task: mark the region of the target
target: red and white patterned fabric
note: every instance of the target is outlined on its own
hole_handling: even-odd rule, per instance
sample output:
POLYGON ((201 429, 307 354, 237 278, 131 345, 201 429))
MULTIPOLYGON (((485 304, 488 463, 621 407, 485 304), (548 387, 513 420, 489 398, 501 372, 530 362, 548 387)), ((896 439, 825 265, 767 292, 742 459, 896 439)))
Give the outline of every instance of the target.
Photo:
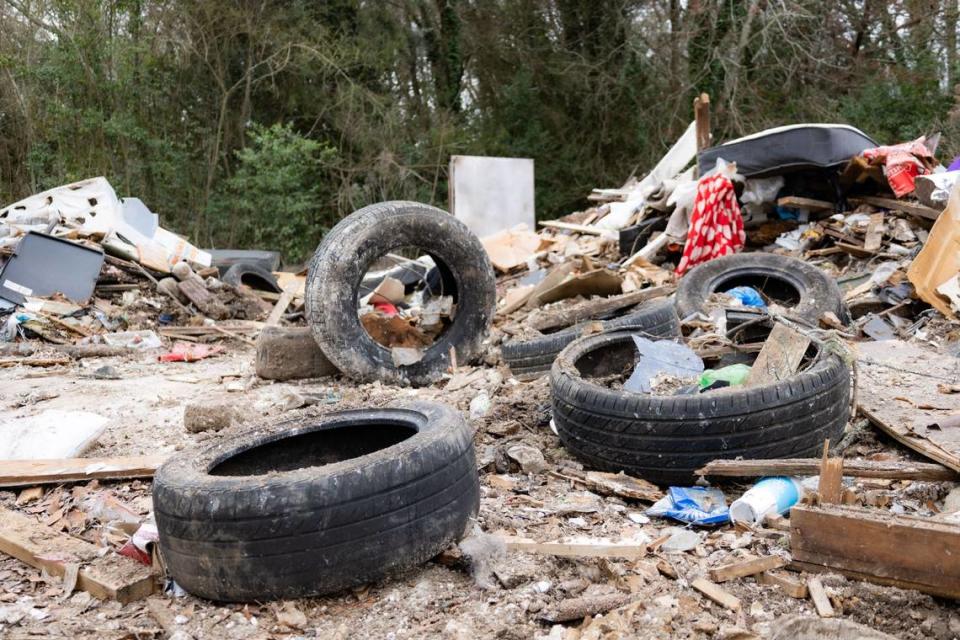
POLYGON ((745 238, 743 221, 732 181, 724 175, 714 174, 703 178, 698 183, 697 192, 690 217, 689 227, 682 257, 676 271, 677 275, 682 275, 696 265, 718 257, 738 252, 744 246, 745 238))

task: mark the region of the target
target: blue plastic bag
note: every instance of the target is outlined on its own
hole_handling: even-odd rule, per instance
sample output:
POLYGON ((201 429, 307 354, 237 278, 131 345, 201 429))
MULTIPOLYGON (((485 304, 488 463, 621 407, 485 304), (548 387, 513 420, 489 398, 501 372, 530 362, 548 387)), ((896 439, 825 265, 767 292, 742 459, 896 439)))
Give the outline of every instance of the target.
POLYGON ((700 525, 710 525, 721 524, 729 522, 729 511, 724 493, 717 488, 692 487, 670 487, 666 496, 658 501, 646 511, 646 515, 668 517, 686 523, 700 525))
POLYGON ((759 308, 767 308, 766 304, 757 290, 751 287, 745 286, 739 286, 726 291, 725 293, 738 299, 745 306, 759 308))

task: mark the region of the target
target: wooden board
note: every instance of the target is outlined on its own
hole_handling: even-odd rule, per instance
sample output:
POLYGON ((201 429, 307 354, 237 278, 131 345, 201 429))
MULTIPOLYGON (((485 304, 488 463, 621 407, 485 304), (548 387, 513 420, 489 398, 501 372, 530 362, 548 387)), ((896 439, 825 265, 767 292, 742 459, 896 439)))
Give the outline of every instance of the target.
POLYGON ((858 362, 857 403, 859 409, 875 426, 906 446, 951 469, 960 472, 960 426, 957 422, 960 415, 960 394, 938 393, 938 384, 955 384, 960 377, 960 359, 896 340, 857 344, 858 362))
POLYGON ((928 518, 892 515, 887 512, 859 507, 836 505, 793 507, 790 514, 791 534, 791 551, 796 568, 836 571, 881 584, 888 584, 950 598, 960 598, 960 525, 935 521, 928 518))
POLYGON ((931 220, 935 220, 940 216, 941 211, 920 204, 907 202, 890 198, 877 197, 873 196, 862 196, 854 198, 850 198, 849 202, 855 205, 860 203, 902 212, 922 218, 931 220))
POLYGON ((635 559, 644 557, 647 552, 647 546, 633 541, 585 540, 547 542, 539 543, 527 538, 513 537, 502 537, 508 550, 539 554, 569 557, 605 557, 635 559))
MULTIPOLYGON (((703 476, 753 477, 776 476, 780 475, 795 476, 818 475, 821 461, 811 458, 806 459, 754 460, 714 460, 698 470, 697 474, 703 476)), ((957 472, 940 464, 893 461, 869 461, 844 459, 843 475, 852 477, 933 481, 955 481, 960 479, 957 472)))
POLYGON ((864 242, 864 250, 875 252, 880 250, 884 231, 884 215, 882 211, 871 215, 870 216, 864 242))
POLYGON ((699 578, 690 583, 692 587, 710 599, 724 607, 738 612, 741 608, 740 600, 717 585, 703 578, 699 578))
POLYGON ((821 504, 837 504, 841 502, 843 490, 842 482, 843 470, 843 458, 828 458, 829 444, 829 439, 824 446, 818 484, 818 493, 821 504))
POLYGON ((814 212, 821 211, 833 211, 837 207, 834 203, 826 201, 796 196, 788 196, 777 199, 777 204, 783 207, 787 207, 807 209, 814 212))
POLYGON ((744 386, 757 386, 774 383, 792 376, 796 371, 810 344, 810 339, 781 323, 777 323, 769 335, 752 367, 744 386))
POLYGON ((738 562, 730 563, 719 567, 711 568, 708 573, 711 580, 715 582, 723 582, 734 579, 752 575, 780 568, 786 565, 786 561, 778 556, 767 556, 738 562))
POLYGON ((35 519, 7 509, 0 508, 0 550, 34 567, 46 570, 50 575, 63 576, 71 565, 80 564, 75 586, 100 599, 114 599, 124 604, 149 596, 155 591, 157 581, 149 567, 129 558, 110 551, 101 557, 102 549, 85 541, 56 531, 39 523, 35 519))
POLYGON ((164 455, 102 458, 77 458, 4 461, 0 466, 0 487, 10 487, 100 479, 115 479, 148 478, 153 476, 156 469, 168 458, 164 455))
POLYGON ((809 593, 818 614, 821 618, 825 618, 834 617, 835 612, 828 596, 819 578, 811 577, 807 583, 809 593))
POLYGON ((266 326, 273 326, 278 325, 280 321, 296 294, 297 283, 291 283, 288 287, 283 290, 278 300, 269 315, 266 321, 266 326))
POLYGON ((588 320, 653 299, 670 295, 676 289, 671 284, 657 287, 652 287, 629 293, 606 298, 600 298, 588 300, 557 311, 540 313, 531 318, 529 323, 535 330, 546 331, 566 327, 588 320))
POLYGON ((778 587, 787 595, 794 598, 803 599, 808 598, 808 588, 806 584, 782 573, 765 572, 757 575, 756 579, 759 584, 778 587))

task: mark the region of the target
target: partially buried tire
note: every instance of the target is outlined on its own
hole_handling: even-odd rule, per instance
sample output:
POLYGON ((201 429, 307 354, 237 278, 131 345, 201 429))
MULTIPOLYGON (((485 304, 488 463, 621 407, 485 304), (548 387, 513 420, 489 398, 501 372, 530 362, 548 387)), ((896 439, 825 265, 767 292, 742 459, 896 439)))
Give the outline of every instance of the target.
POLYGON ((623 471, 660 484, 683 484, 693 482, 696 469, 715 459, 764 459, 813 456, 820 452, 825 439, 838 440, 849 417, 850 382, 848 366, 838 357, 811 346, 805 365, 793 376, 779 382, 747 388, 731 387, 694 395, 659 396, 609 388, 597 379, 631 370, 637 354, 629 331, 582 338, 570 344, 557 358, 551 372, 553 418, 561 441, 570 452, 593 468, 616 472, 623 471))
MULTIPOLYGON (((519 379, 531 379, 539 377, 549 372, 553 362, 564 347, 579 337, 587 327, 596 323, 587 322, 553 333, 528 340, 508 342, 502 346, 501 353, 512 374, 519 379)), ((599 322, 601 332, 627 328, 640 335, 653 338, 668 338, 680 336, 680 323, 672 301, 664 300, 645 303, 619 317, 599 322)))
POLYGON ((397 201, 375 204, 361 209, 341 221, 323 238, 309 267, 306 286, 306 304, 307 318, 317 342, 328 359, 347 375, 362 380, 379 380, 392 383, 421 385, 433 382, 449 367, 451 349, 455 350, 459 364, 466 362, 479 353, 495 311, 496 298, 494 273, 485 250, 475 235, 460 221, 442 210, 418 203, 397 201), (361 323, 357 313, 358 293, 364 276, 375 260, 400 247, 415 247, 429 255, 436 263, 443 287, 453 295, 456 311, 452 324, 424 351, 420 360, 408 365, 395 365, 391 350, 372 339, 361 323))
POLYGON ((479 487, 471 431, 458 411, 440 404, 413 402, 393 408, 346 411, 253 431, 207 448, 173 457, 155 473, 153 501, 162 554, 172 578, 190 593, 217 601, 259 601, 330 593, 393 575, 423 563, 463 536, 479 505, 479 487))
POLYGON ((844 322, 849 322, 849 316, 837 283, 820 269, 795 258, 765 253, 751 252, 720 257, 697 266, 680 279, 676 295, 676 306, 681 320, 701 310, 712 293, 725 291, 738 286, 751 286, 773 301, 785 307, 788 314, 815 325, 825 312, 833 312, 844 322))

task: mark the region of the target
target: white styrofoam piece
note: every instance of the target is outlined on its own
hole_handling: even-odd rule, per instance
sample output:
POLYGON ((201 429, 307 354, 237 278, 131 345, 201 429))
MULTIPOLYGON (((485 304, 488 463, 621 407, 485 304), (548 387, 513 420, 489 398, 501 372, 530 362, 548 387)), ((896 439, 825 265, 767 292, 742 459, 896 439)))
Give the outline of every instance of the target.
POLYGON ((77 457, 96 442, 105 429, 108 419, 95 413, 80 411, 48 410, 36 415, 0 421, 0 460, 53 459, 77 457))
POLYGON ((534 160, 526 158, 509 158, 453 155, 450 161, 450 193, 451 213, 466 224, 478 237, 486 237, 525 223, 530 229, 535 227, 534 181, 534 160))

